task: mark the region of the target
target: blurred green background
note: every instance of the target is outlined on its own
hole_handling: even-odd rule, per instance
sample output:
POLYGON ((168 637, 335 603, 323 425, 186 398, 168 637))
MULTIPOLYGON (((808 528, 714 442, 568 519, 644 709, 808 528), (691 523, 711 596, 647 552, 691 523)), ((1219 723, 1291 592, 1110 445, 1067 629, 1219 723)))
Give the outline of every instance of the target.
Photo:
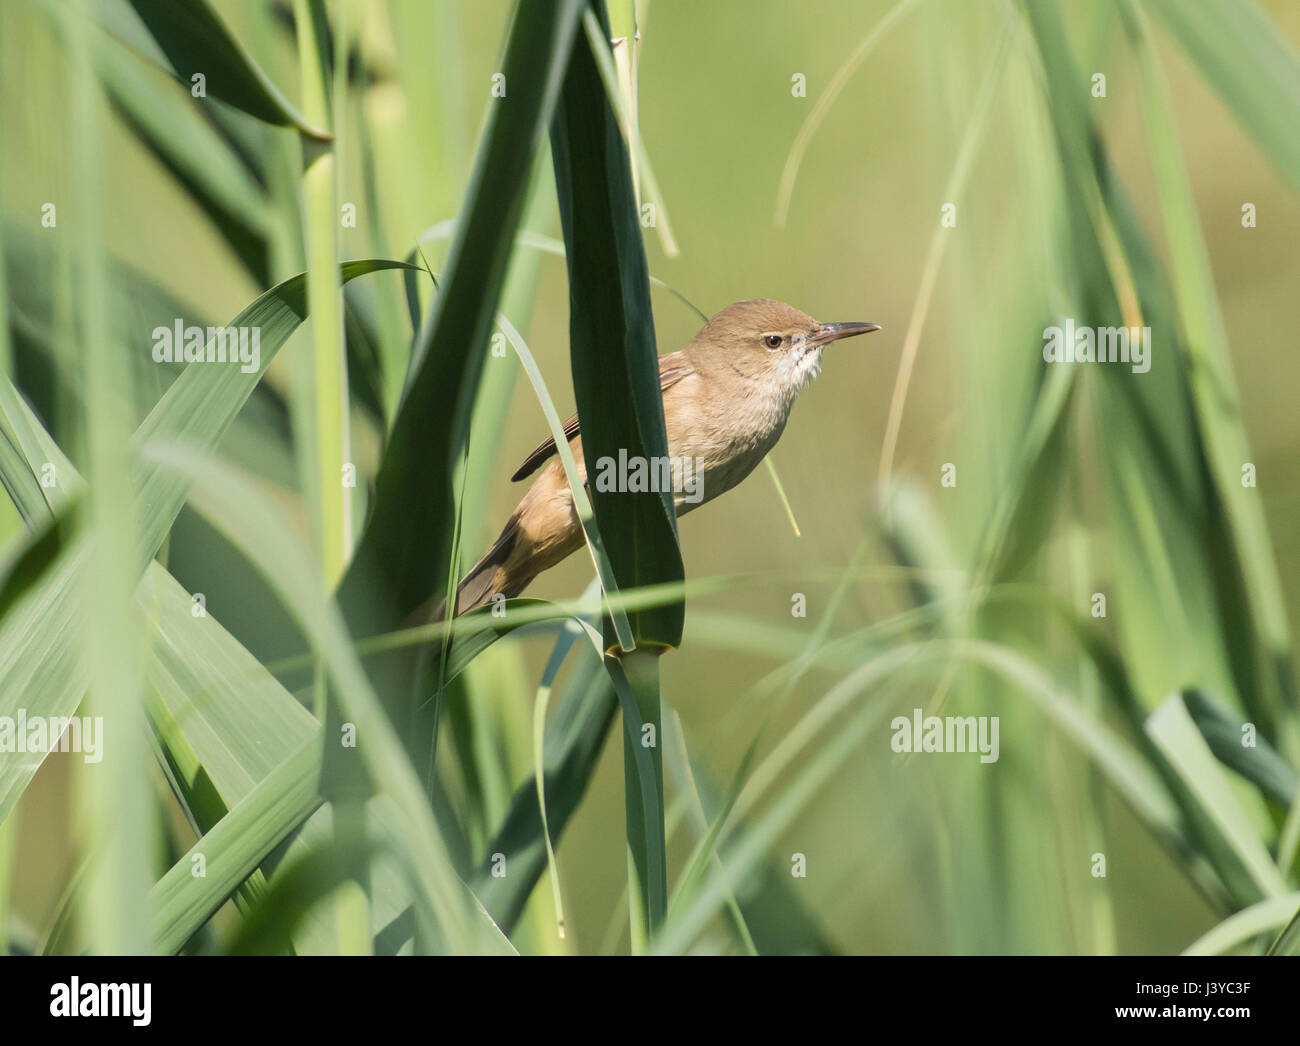
MULTIPOLYGON (((1066 133, 1046 92, 1051 77, 1019 4, 964 2, 655 0, 642 10, 638 97, 640 128, 680 252, 669 258, 654 230, 645 230, 650 271, 709 315, 738 298, 778 297, 823 320, 877 321, 883 333, 833 347, 772 456, 801 533, 797 537, 765 470, 680 526, 686 578, 744 575, 688 598, 684 644, 662 660, 663 695, 722 788, 757 734, 760 761, 848 671, 853 649, 788 681, 780 676, 818 632, 844 637, 910 610, 924 585, 959 595, 979 588, 981 551, 1006 490, 1047 518, 1014 517, 1008 547, 991 574, 1051 594, 1087 618, 1091 592, 1109 592, 1110 614, 1094 624, 1126 661, 1148 712, 1176 686, 1205 686, 1233 705, 1219 678, 1182 654, 1219 643, 1200 614, 1124 599, 1125 585, 1147 587, 1128 557, 1150 562, 1171 520, 1140 536, 1108 509, 1106 460, 1127 460, 1137 485, 1152 480, 1131 426, 1108 417, 1125 384, 1170 380, 1189 371, 1169 312, 1153 321, 1152 375, 1080 373, 1051 456, 1023 482, 1016 463, 1043 387, 1042 328, 1063 314, 1103 326, 1115 321, 1087 308, 1086 248, 1065 215, 1077 200, 1052 132, 1066 133), (801 128, 855 48, 897 7, 906 8, 848 79, 808 143, 782 226, 776 222, 783 170, 801 128), (908 329, 917 342, 888 487, 881 484, 881 453, 908 329), (952 229, 939 226, 965 142, 974 135, 952 229), (932 300, 917 306, 928 264, 937 264, 932 300), (957 488, 940 486, 943 464, 957 464, 957 488), (791 618, 793 594, 807 595, 808 617, 791 618), (986 117, 976 113, 982 86, 993 75, 986 117), (807 97, 792 97, 793 75, 806 75, 807 97)), ((1004 678, 936 655, 934 670, 877 683, 859 697, 880 705, 879 722, 766 850, 779 873, 801 852, 809 872, 787 887, 836 949, 849 952, 1179 952, 1224 917, 1046 715, 1004 678), (947 713, 1001 716, 1001 759, 989 767, 963 755, 900 756, 889 750, 889 718, 939 706, 947 713), (1107 855, 1106 879, 1089 874, 1095 852, 1107 855)), ((1300 175, 1270 156, 1160 17, 1145 22, 1164 76, 1223 321, 1276 577, 1289 619, 1300 617, 1300 417, 1292 402, 1299 383, 1300 175), (1242 228, 1245 202, 1257 207, 1257 227, 1242 228)), ((338 199, 357 203, 357 228, 339 229, 341 257, 406 256, 425 229, 457 215, 514 6, 498 1, 394 0, 360 6, 361 48, 385 77, 349 115, 340 139, 338 199), (364 122, 375 156, 376 214, 363 181, 364 122)), ((112 257, 145 273, 199 316, 230 318, 263 290, 186 190, 118 113, 103 123, 103 240, 112 257)), ((78 70, 40 4, 5 3, 0 56, 3 122, 2 206, 6 227, 39 236, 41 204, 73 197, 70 104, 78 70)), ((1172 260, 1143 94, 1148 82, 1118 3, 1086 0, 1059 5, 1079 76, 1075 87, 1162 271, 1172 260), (1106 97, 1091 97, 1090 77, 1105 73, 1106 97)), ((621 752, 610 744, 557 851, 570 935, 556 949, 626 948, 621 752)), ((20 803, 12 912, 37 934, 48 925, 75 869, 70 756, 49 758, 20 803)), ((490 468, 485 517, 461 538, 469 560, 486 547, 522 492, 507 477, 547 430, 514 356, 487 359, 487 379, 514 383, 490 468)), ((515 719, 511 789, 529 764, 527 723, 552 634, 499 642, 473 665, 473 691, 515 719)), ((1117 730, 1125 729, 1065 631, 1021 609, 1018 620, 980 620, 976 632, 1018 650, 1117 730)), ((563 259, 542 254, 530 318, 517 318, 563 416, 574 406, 568 367, 568 294, 563 259)), ((216 0, 213 7, 293 100, 300 95, 291 30, 258 0, 216 0)), ((692 310, 656 288, 654 323, 661 353, 682 347, 701 325, 692 310)), ((174 533, 177 577, 218 604, 219 571, 174 533)), ((585 554, 540 578, 529 595, 572 599, 593 576, 585 554)), ((1300 6, 1264 0, 1277 45, 1295 61, 1300 6)), ((542 163, 532 227, 559 236, 548 160, 542 163)), ((291 477, 276 494, 286 529, 308 542, 308 521, 291 477)), ((1273 846, 1282 822, 1233 774, 1254 828, 1273 846)), ((310 350, 308 325, 283 350, 266 381, 287 389, 293 353, 310 350)), ((363 473, 374 468, 380 439, 358 418, 352 436, 363 473)), ((816 758, 817 741, 775 778, 777 793, 816 758)), ((684 827, 668 837, 674 871, 683 865, 692 843, 684 827)), ((1180 585, 1188 547, 1170 539, 1168 559, 1180 585)), ((1207 521, 1191 514, 1172 522, 1197 540, 1207 521)), ((2 503, 0 535, 18 534, 21 520, 2 503)), ((536 891, 531 917, 550 918, 549 889, 536 891)), ((59 232, 77 225, 76 205, 59 203, 59 232)), ((424 246, 435 271, 445 263, 445 240, 424 246)), ((697 946, 728 949, 717 926, 697 946)), ((905 627, 890 641, 933 638, 905 627)), ((186 92, 158 74, 158 91, 186 92)), ((367 277, 393 291, 396 275, 367 277)))

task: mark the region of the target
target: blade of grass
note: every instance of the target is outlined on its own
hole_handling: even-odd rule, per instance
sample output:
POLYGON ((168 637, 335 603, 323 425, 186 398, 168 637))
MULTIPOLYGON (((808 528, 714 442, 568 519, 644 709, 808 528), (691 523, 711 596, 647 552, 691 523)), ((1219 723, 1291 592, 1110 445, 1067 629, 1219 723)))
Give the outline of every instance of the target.
POLYGON ((626 613, 617 602, 619 592, 617 581, 604 546, 588 493, 587 485, 583 481, 559 415, 535 360, 519 333, 504 315, 498 315, 498 324, 516 353, 540 404, 568 482, 587 545, 614 623, 615 633, 623 644, 632 645, 632 630, 626 613))
POLYGON ((206 89, 213 96, 267 123, 295 127, 305 136, 322 141, 328 140, 329 134, 299 113, 232 35, 205 0, 128 0, 166 58, 173 75, 188 88, 195 73, 206 78, 206 89))
POLYGON ((163 954, 175 953, 245 881, 292 830, 308 818, 322 802, 317 789, 323 738, 312 737, 280 766, 266 775, 163 876, 151 890, 150 900, 154 913, 153 949, 163 954), (193 869, 201 865, 204 875, 196 876, 193 869))
POLYGON ((1215 756, 1221 763, 1240 774, 1266 794, 1289 806, 1300 796, 1297 790, 1297 774, 1265 739, 1255 738, 1253 744, 1246 745, 1246 724, 1221 702, 1200 690, 1191 689, 1183 691, 1183 700, 1199 731, 1215 756))
POLYGON ((356 727, 359 752, 370 774, 400 811, 400 835, 392 841, 410 853, 411 868, 418 869, 416 885, 433 918, 444 948, 456 954, 509 951, 509 945, 453 871, 436 818, 403 747, 352 652, 340 614, 325 593, 323 581, 300 548, 275 523, 275 511, 247 482, 223 465, 174 443, 152 442, 143 453, 159 467, 185 477, 196 500, 218 506, 239 506, 239 513, 226 513, 227 529, 273 585, 313 643, 337 688, 343 709, 356 727))
MULTIPOLYGON (((583 28, 607 96, 616 113, 624 141, 632 155, 632 171, 644 180, 646 191, 655 209, 655 228, 665 255, 671 258, 679 255, 679 249, 672 234, 667 207, 652 168, 648 154, 640 135, 635 103, 635 95, 629 96, 622 87, 608 36, 594 12, 589 8, 583 13, 583 28)), ((634 186, 634 198, 638 215, 641 211, 639 190, 634 186)), ((634 47, 634 40, 629 36, 624 38, 625 47, 634 47)))
POLYGON ((1187 947, 1182 954, 1186 956, 1221 955, 1289 922, 1300 908, 1300 893, 1287 893, 1260 901, 1228 917, 1187 947))
POLYGON ((1218 93, 1243 128, 1254 137, 1265 154, 1294 186, 1300 187, 1300 140, 1294 132, 1300 121, 1300 54, 1287 36, 1253 0, 1236 3, 1181 3, 1176 0, 1142 0, 1143 5, 1155 11, 1183 48, 1194 66, 1218 93))
MULTIPOLYGON (((343 331, 343 305, 338 263, 335 138, 324 144, 304 142, 302 184, 307 264, 308 322, 312 336, 312 352, 299 354, 295 420, 313 532, 327 583, 332 587, 342 575, 351 547, 351 513, 349 489, 343 478, 345 463, 350 460, 349 401, 343 331)), ((294 10, 306 116, 315 126, 330 127, 330 82, 327 68, 328 30, 323 0, 295 0, 294 10)))
POLYGON ((899 0, 861 42, 838 70, 805 119, 788 154, 781 178, 773 222, 778 227, 785 227, 796 179, 806 151, 818 128, 852 76, 878 44, 882 42, 896 24, 918 4, 920 0, 899 0))
MULTIPOLYGON (((574 43, 552 129, 551 140, 570 289, 570 352, 584 453, 588 462, 623 454, 648 460, 668 459, 646 259, 630 176, 629 158, 592 49, 608 49, 609 31, 603 3, 593 1, 583 6, 599 23, 598 39, 574 43)), ((625 731, 624 761, 633 947, 639 951, 663 922, 667 899, 658 655, 681 642, 684 606, 678 603, 629 615, 633 650, 609 617, 604 628, 605 649, 619 652, 605 661, 623 709, 625 731)), ((678 581, 684 577, 671 492, 605 492, 593 488, 591 502, 620 589, 678 581)))
MULTIPOLYGON (((1291 956, 1300 955, 1300 905, 1295 913, 1282 931, 1274 941, 1267 952, 1268 956, 1283 955, 1291 956)), ((1277 903, 1273 902, 1261 902, 1264 904, 1277 903)))
MULTIPOLYGON (((111 33, 96 29, 92 42, 95 69, 112 104, 138 138, 202 208, 261 285, 269 281, 267 238, 272 216, 264 193, 252 172, 231 145, 212 124, 194 118, 193 101, 174 84, 158 80, 166 75, 111 33)), ((67 4, 42 0, 41 7, 65 39, 72 32, 67 4)))
MULTIPOLYGON (((81 530, 87 552, 73 587, 84 608, 85 632, 78 636, 79 669, 91 683, 85 710, 112 739, 101 749, 99 762, 81 761, 74 776, 77 798, 75 835, 87 872, 75 906, 83 944, 94 953, 115 955, 148 952, 147 892, 158 842, 140 711, 144 635, 132 597, 138 576, 132 558, 139 503, 128 450, 130 386, 124 346, 111 336, 109 288, 103 232, 103 100, 95 79, 79 76, 73 92, 74 173, 72 194, 81 215, 77 236, 78 285, 82 295, 80 368, 95 395, 86 398, 80 431, 88 465, 87 503, 81 530)), ((71 54, 76 68, 88 68, 92 60, 90 0, 80 0, 71 54)))
MULTIPOLYGON (((76 665, 74 637, 81 634, 83 609, 73 594, 73 580, 85 568, 86 545, 79 541, 54 563, 50 571, 24 603, 25 614, 10 614, 0 625, 0 714, 13 715, 22 702, 30 715, 70 716, 89 683, 83 668, 76 665)), ((133 437, 133 444, 168 438, 191 441, 211 449, 227 429, 261 376, 230 365, 216 369, 204 365, 187 367, 133 437)), ((142 570, 156 553, 187 497, 186 484, 148 467, 137 477, 139 530, 133 535, 136 569, 142 570)), ((269 290, 239 314, 228 326, 261 327, 262 372, 306 312, 304 276, 297 276, 269 290)), ((0 432, 27 426, 26 442, 12 434, 12 444, 34 455, 27 461, 30 484, 54 456, 48 448, 42 449, 30 434, 40 428, 14 396, 9 401, 20 414, 16 423, 0 401, 0 432)), ((0 766, 0 819, 7 815, 40 764, 5 760, 0 766)), ((400 268, 401 263, 371 260, 347 263, 342 267, 345 280, 379 269, 400 268)), ((55 471, 63 488, 74 489, 79 480, 67 468, 55 471)), ((66 489, 56 493, 66 499, 66 489)))
MULTIPOLYGON (((1124 9, 1142 70, 1143 105, 1169 252, 1174 298, 1185 343, 1188 383, 1209 466, 1207 484, 1222 507, 1232 548, 1239 558, 1245 601, 1257 631, 1247 650, 1240 641, 1229 646, 1238 662, 1255 662, 1237 669, 1241 678, 1260 677, 1267 695, 1269 718, 1284 728, 1279 744, 1292 760, 1300 759, 1300 725, 1294 712, 1296 701, 1287 614, 1261 502, 1245 493, 1238 480, 1241 463, 1251 459, 1228 350, 1228 339, 1197 210, 1172 117, 1171 103, 1161 65, 1150 43, 1141 9, 1130 2, 1124 9)), ((1284 114, 1289 103, 1291 115, 1300 120, 1300 59, 1277 50, 1286 40, 1247 4, 1230 13, 1219 5, 1207 5, 1199 15, 1158 2, 1166 21, 1184 34, 1222 31, 1211 51, 1193 47, 1203 70, 1216 69, 1213 79, 1226 92, 1248 71, 1251 85, 1260 83, 1262 70, 1274 75, 1280 92, 1251 98, 1255 105, 1234 107, 1244 124, 1247 113, 1263 119, 1284 114), (1241 43, 1243 50, 1221 59, 1228 39, 1241 43), (1230 65, 1237 78, 1226 77, 1223 67, 1230 65), (1256 60, 1244 65, 1247 54, 1256 60)), ((1291 146, 1289 162, 1300 163, 1294 120, 1287 124, 1292 133, 1268 139, 1291 146)), ((1284 167, 1295 178, 1297 169, 1284 167)))
MULTIPOLYGON (((455 466, 462 458, 491 333, 532 166, 554 106, 580 14, 579 0, 564 0, 551 5, 521 5, 515 13, 503 65, 507 96, 493 101, 439 291, 415 338, 405 389, 375 481, 371 511, 339 591, 340 604, 353 633, 363 635, 392 631, 432 595, 436 603, 447 575, 457 509, 454 485, 455 466)), ((397 724, 417 766, 426 767, 433 763, 431 724, 415 719, 426 696, 416 684, 427 667, 418 660, 396 658, 372 665, 392 721, 397 724)))
POLYGON ((1225 883, 1242 905, 1284 893, 1286 884, 1263 844, 1251 828, 1250 823, 1185 705, 1181 694, 1173 694, 1148 719, 1147 732, 1179 774, 1186 791, 1192 824, 1225 883))
MULTIPOLYGON (((904 408, 922 332, 946 249, 953 232, 939 224, 932 235, 916 298, 905 336, 881 450, 878 482, 881 487, 889 487, 904 408)), ((1014 36, 1012 24, 1008 22, 1003 29, 998 49, 988 68, 972 107, 972 112, 942 199, 959 204, 964 194, 970 171, 985 130, 1014 36)))
POLYGON ((537 784, 530 778, 516 790, 507 815, 486 850, 490 858, 482 863, 473 880, 473 890, 507 933, 512 931, 532 890, 547 867, 546 832, 558 839, 581 801, 596 766, 618 706, 616 695, 599 658, 584 651, 546 726, 542 771, 547 808, 547 825, 543 826, 539 812, 537 784), (492 876, 491 854, 504 854, 508 874, 503 877, 492 876))

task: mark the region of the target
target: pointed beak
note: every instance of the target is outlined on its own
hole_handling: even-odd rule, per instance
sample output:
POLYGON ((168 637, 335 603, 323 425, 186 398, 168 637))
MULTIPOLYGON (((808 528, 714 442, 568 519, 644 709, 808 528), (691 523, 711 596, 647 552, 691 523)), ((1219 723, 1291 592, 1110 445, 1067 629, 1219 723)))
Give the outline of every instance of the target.
POLYGON ((858 322, 821 323, 810 342, 813 347, 821 346, 838 340, 883 329, 879 324, 858 322))

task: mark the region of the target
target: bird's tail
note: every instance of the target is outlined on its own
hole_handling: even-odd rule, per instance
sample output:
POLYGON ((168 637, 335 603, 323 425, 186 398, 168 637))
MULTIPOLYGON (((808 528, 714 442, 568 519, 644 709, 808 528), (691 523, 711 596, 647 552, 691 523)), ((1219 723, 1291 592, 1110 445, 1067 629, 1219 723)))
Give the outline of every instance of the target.
MULTIPOLYGON (((512 598, 520 593, 532 579, 532 576, 518 576, 518 571, 511 568, 510 558, 519 534, 516 516, 512 515, 496 542, 470 570, 457 587, 453 616, 459 616, 486 604, 496 595, 512 598)), ((437 609, 432 617, 433 622, 442 621, 446 615, 445 601, 437 609)))

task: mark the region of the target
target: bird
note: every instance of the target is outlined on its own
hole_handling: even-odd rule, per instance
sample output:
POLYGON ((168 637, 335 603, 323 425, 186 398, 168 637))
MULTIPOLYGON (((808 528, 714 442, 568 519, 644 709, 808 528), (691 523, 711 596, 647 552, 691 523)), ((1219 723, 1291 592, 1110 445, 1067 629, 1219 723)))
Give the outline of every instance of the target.
MULTIPOLYGON (((682 515, 732 489, 753 471, 781 437, 797 395, 820 373, 823 350, 831 342, 882 329, 879 324, 863 322, 822 322, 784 302, 761 298, 735 302, 713 315, 685 348, 659 357, 659 377, 677 515, 682 515)), ((585 538, 554 439, 549 438, 528 455, 511 479, 517 483, 539 472, 491 547, 457 585, 454 614, 465 614, 499 597, 516 597, 540 574, 582 547, 585 538)), ((583 455, 578 415, 574 413, 562 426, 583 482, 589 482, 583 455)), ((436 621, 445 616, 445 605, 434 614, 436 621)))

